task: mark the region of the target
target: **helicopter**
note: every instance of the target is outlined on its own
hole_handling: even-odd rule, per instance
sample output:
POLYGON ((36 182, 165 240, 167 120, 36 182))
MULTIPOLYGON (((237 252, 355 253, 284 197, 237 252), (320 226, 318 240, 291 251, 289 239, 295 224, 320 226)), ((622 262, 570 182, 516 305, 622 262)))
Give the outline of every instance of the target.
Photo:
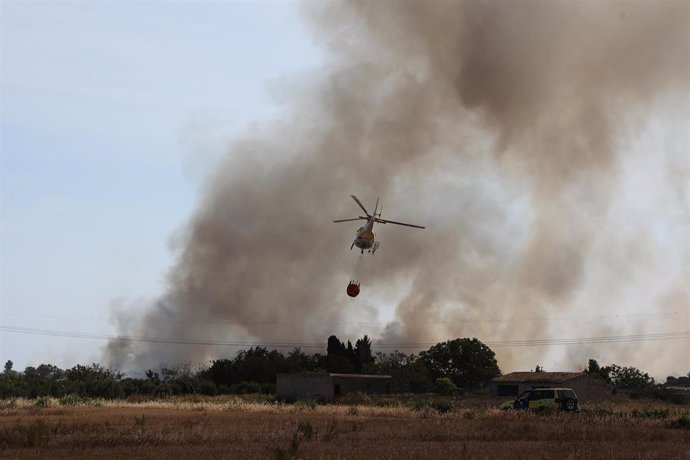
POLYGON ((362 254, 366 250, 373 255, 379 247, 380 242, 375 240, 375 234, 373 230, 374 223, 388 224, 387 223, 423 229, 426 227, 389 220, 381 219, 382 206, 379 210, 379 198, 377 198, 374 213, 370 214, 355 195, 351 195, 352 198, 364 212, 367 217, 361 216, 355 218, 334 220, 332 221, 335 223, 363 220, 367 221, 365 225, 356 231, 356 236, 351 246, 351 251, 355 245, 360 249, 362 254))

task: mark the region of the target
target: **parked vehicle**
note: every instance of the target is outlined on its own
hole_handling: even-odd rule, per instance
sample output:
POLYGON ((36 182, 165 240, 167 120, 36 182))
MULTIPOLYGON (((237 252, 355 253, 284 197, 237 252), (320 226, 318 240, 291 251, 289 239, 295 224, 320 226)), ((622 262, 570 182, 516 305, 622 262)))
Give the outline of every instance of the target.
POLYGON ((569 412, 579 412, 578 400, 577 396, 573 390, 568 388, 539 388, 526 391, 519 395, 517 399, 503 403, 500 408, 506 410, 514 409, 519 410, 557 410, 569 412))

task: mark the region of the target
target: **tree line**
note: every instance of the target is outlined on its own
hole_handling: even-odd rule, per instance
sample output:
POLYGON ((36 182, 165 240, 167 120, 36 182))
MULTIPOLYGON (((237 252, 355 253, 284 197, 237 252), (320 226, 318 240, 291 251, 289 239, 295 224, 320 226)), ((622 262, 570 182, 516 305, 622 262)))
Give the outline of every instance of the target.
POLYGON ((14 371, 12 362, 8 361, 0 378, 0 398, 78 395, 82 397, 124 398, 136 395, 159 397, 188 394, 213 394, 274 393, 277 373, 314 372, 381 374, 392 376, 391 391, 403 393, 455 392, 459 389, 476 389, 500 374, 494 352, 477 339, 461 338, 440 343, 418 354, 408 354, 398 351, 390 353, 373 352, 371 341, 366 335, 352 343, 344 343, 333 334, 327 339, 326 354, 308 354, 297 347, 284 354, 261 346, 242 350, 233 358, 223 358, 210 361, 207 365, 189 363, 157 369, 147 369, 141 378, 131 377, 118 370, 108 369, 99 364, 79 365, 69 369, 61 369, 51 364, 26 367, 23 372, 14 371))
MULTIPOLYGON (((391 376, 391 391, 395 393, 436 393, 451 394, 461 391, 474 391, 486 386, 491 379, 502 374, 492 350, 476 338, 459 338, 439 343, 418 354, 409 354, 398 351, 387 353, 373 351, 371 341, 366 335, 353 344, 349 341, 343 342, 333 335, 327 339, 326 354, 308 354, 297 347, 284 354, 261 346, 239 351, 234 358, 220 358, 205 364, 186 363, 172 367, 146 370, 140 378, 125 375, 119 370, 108 369, 99 364, 77 365, 69 369, 62 369, 50 364, 26 367, 22 372, 14 371, 12 361, 7 361, 4 371, 0 375, 0 398, 22 397, 31 398, 46 396, 61 397, 69 395, 115 399, 139 395, 150 397, 161 397, 189 394, 215 395, 219 394, 274 393, 277 373, 316 372, 378 374, 391 376)), ((623 367, 613 364, 601 367, 593 358, 583 370, 611 384, 615 389, 646 395, 658 393, 660 387, 649 375, 633 367, 623 367)), ((537 366, 536 372, 544 372, 542 366, 537 366)))
POLYGON ((597 378, 602 380, 611 385, 615 390, 627 392, 632 398, 649 397, 677 404, 686 404, 687 400, 682 394, 672 390, 670 387, 677 386, 684 387, 686 382, 690 385, 690 373, 689 371, 687 377, 683 376, 676 378, 672 376, 668 376, 665 384, 657 383, 654 378, 650 376, 646 373, 634 367, 627 367, 614 364, 606 366, 600 366, 598 362, 593 359, 589 359, 588 364, 584 371, 597 378))

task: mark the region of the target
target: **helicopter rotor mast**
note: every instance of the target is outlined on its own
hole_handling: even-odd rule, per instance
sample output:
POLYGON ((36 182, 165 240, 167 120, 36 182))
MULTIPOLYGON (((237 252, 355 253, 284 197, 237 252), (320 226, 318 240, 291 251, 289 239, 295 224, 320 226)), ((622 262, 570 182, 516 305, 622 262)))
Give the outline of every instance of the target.
POLYGON ((387 223, 415 228, 425 229, 425 226, 421 226, 412 224, 389 220, 381 218, 382 212, 382 205, 379 210, 380 197, 377 197, 374 213, 370 214, 362 203, 355 195, 351 195, 351 197, 365 213, 366 217, 362 216, 359 216, 355 218, 334 220, 332 221, 335 223, 363 220, 371 221, 382 224, 389 224, 387 223))

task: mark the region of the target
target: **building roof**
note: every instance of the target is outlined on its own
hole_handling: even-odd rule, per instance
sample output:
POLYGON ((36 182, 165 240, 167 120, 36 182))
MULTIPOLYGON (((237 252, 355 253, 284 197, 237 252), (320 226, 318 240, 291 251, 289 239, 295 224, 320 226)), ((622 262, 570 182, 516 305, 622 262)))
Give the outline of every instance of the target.
POLYGON ((295 373, 277 373, 277 376, 290 376, 313 377, 327 377, 325 376, 344 378, 358 378, 381 379, 389 379, 393 378, 389 375, 362 374, 335 373, 315 372, 299 372, 295 373))
POLYGON ((390 379, 393 378, 389 375, 385 375, 363 374, 355 374, 335 373, 328 374, 332 377, 336 377, 357 378, 362 378, 385 379, 390 379))
POLYGON ((505 382, 563 382, 588 374, 585 372, 512 372, 492 379, 492 382, 504 383, 505 382))

